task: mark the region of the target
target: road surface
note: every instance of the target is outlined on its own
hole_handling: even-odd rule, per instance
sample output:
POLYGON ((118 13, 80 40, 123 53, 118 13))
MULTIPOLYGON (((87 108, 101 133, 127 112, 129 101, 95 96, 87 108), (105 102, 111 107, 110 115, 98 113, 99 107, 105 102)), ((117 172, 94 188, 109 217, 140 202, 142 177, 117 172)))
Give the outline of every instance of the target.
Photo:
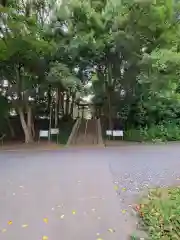
POLYGON ((66 240, 124 240, 128 239, 128 235, 133 231, 135 222, 130 218, 130 206, 142 190, 152 186, 161 186, 175 184, 179 184, 180 170, 180 144, 171 145, 149 146, 130 146, 105 148, 85 149, 65 149, 58 151, 44 151, 0 152, 0 240, 66 240))

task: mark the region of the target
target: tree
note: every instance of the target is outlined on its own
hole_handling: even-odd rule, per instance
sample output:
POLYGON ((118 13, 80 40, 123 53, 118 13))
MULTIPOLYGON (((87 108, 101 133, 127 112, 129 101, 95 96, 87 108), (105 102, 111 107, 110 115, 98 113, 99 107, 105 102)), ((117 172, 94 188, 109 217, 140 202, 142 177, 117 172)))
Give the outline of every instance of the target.
POLYGON ((117 116, 118 112, 124 112, 128 124, 145 124, 152 121, 156 122, 169 117, 172 113, 178 117, 178 82, 176 77, 180 77, 175 70, 179 67, 178 63, 180 44, 179 39, 179 10, 180 4, 169 0, 152 2, 153 1, 132 1, 98 0, 62 1, 60 5, 54 0, 25 1, 21 0, 17 1, 3 1, 0 10, 0 76, 2 80, 7 79, 9 83, 8 91, 6 91, 6 97, 10 98, 20 117, 25 134, 25 141, 30 143, 33 139, 33 115, 46 106, 46 111, 51 106, 52 113, 55 117, 55 126, 57 126, 60 113, 62 108, 63 115, 68 117, 72 115, 75 100, 83 95, 84 85, 92 81, 92 91, 94 95, 94 102, 98 103, 101 110, 108 119, 109 127, 113 129, 113 118, 117 116), (174 70, 164 73, 159 67, 159 62, 174 70), (150 116, 148 112, 157 100, 160 107, 152 111, 150 116), (165 101, 167 91, 172 101, 165 101), (163 102, 161 97, 158 89, 162 89, 161 93, 164 97, 163 102), (164 102, 169 113, 165 114, 164 102), (167 61, 165 54, 170 58, 171 62, 167 61), (158 119, 154 116, 158 111, 158 119), (133 123, 128 119, 133 118, 133 123))
POLYGON ((156 49, 150 54, 145 54, 142 60, 142 66, 140 75, 138 77, 138 93, 136 101, 136 105, 132 107, 131 117, 134 124, 142 125, 146 125, 157 124, 163 121, 170 121, 174 120, 179 119, 180 105, 180 93, 179 91, 180 87, 179 83, 180 71, 180 54, 176 51, 172 49, 156 49))
POLYGON ((58 122, 58 113, 59 109, 62 109, 63 113, 63 117, 67 117, 72 116, 75 100, 78 92, 82 90, 82 85, 80 79, 76 78, 74 74, 70 72, 70 70, 66 65, 56 61, 52 63, 50 70, 47 76, 47 79, 50 84, 51 82, 51 87, 55 89, 55 126, 57 126, 58 122), (65 100, 65 105, 64 102, 64 98, 65 100))
MULTIPOLYGON (((71 39, 70 41, 69 53, 72 59, 79 59, 81 63, 86 63, 84 69, 90 66, 96 71, 96 75, 102 90, 100 94, 104 103, 104 107, 106 114, 109 118, 109 125, 112 129, 112 115, 116 116, 117 111, 120 105, 121 107, 120 111, 127 106, 130 108, 132 103, 136 100, 136 91, 139 86, 137 79, 141 70, 140 62, 143 57, 145 52, 149 54, 159 46, 167 48, 172 45, 173 40, 178 48, 178 34, 179 24, 175 9, 179 8, 178 4, 174 5, 173 1, 157 1, 153 4, 149 1, 123 1, 117 4, 115 1, 100 1, 86 1, 74 2, 69 10, 71 18, 66 20, 69 34, 71 39), (126 94, 121 95, 122 90, 126 94)), ((128 110, 126 114, 128 115, 128 110)))
POLYGON ((28 143, 33 141, 33 123, 32 112, 33 100, 38 86, 41 82, 41 80, 45 72, 43 68, 43 62, 45 57, 47 53, 53 52, 53 44, 50 43, 43 39, 41 29, 33 14, 27 14, 26 9, 28 2, 26 2, 26 5, 18 5, 18 4, 8 8, 4 7, 1 7, 1 15, 3 15, 3 26, 2 37, 0 41, 0 45, 2 46, 2 53, 0 57, 1 61, 1 75, 2 79, 7 79, 9 82, 9 88, 7 94, 11 96, 11 100, 16 108, 20 118, 22 126, 25 136, 25 142, 28 143), (25 116, 27 115, 27 121, 25 116))

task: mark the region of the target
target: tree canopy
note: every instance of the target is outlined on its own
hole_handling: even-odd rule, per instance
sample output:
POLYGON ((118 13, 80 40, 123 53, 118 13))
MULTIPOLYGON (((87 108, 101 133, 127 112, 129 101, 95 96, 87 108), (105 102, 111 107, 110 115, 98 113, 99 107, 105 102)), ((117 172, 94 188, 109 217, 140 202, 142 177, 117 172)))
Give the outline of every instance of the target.
POLYGON ((32 142, 35 134, 34 123, 36 118, 43 112, 49 115, 53 105, 55 123, 57 127, 60 111, 63 116, 72 117, 74 107, 77 100, 84 95, 93 94, 93 101, 101 116, 108 120, 108 127, 113 129, 113 119, 119 117, 126 128, 150 128, 154 125, 160 125, 170 123, 179 126, 180 92, 179 80, 180 66, 180 28, 179 15, 180 5, 178 1, 168 0, 137 0, 128 1, 106 0, 71 0, 67 1, 39 0, 22 0, 16 1, 10 0, 1 2, 0 9, 0 65, 1 95, 7 100, 10 107, 14 109, 19 116, 24 133, 26 142, 32 142), (93 83, 91 88, 86 92, 85 85, 89 82, 93 83), (3 85, 4 80, 8 80, 8 86, 3 85))

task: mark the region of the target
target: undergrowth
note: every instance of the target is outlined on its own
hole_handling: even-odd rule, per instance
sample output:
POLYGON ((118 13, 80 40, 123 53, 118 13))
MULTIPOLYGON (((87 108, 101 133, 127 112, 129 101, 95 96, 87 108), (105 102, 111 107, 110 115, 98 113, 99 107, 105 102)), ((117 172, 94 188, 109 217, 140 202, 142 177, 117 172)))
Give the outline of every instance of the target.
POLYGON ((141 225, 144 230, 148 232, 149 239, 156 240, 180 240, 180 187, 175 187, 173 188, 161 188, 155 189, 150 191, 148 196, 143 198, 137 206, 137 210, 141 221, 141 225))
POLYGON ((161 123, 163 124, 154 125, 143 127, 141 127, 137 129, 127 129, 125 132, 125 140, 136 141, 149 141, 156 142, 175 141, 180 140, 180 126, 179 124, 169 123, 161 123))

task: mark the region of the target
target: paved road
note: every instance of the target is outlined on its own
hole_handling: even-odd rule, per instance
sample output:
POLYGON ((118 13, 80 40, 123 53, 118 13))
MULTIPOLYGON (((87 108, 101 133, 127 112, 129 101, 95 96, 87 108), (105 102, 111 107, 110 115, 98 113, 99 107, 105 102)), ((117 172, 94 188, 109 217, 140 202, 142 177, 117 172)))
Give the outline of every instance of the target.
POLYGON ((148 186, 178 184, 180 175, 180 145, 159 146, 126 146, 118 148, 114 147, 103 149, 65 149, 60 151, 36 152, 2 152, 0 155, 0 240, 39 240, 43 239, 54 240, 91 240, 95 239, 104 240, 125 240, 133 229, 134 222, 129 220, 129 205, 133 202, 135 197, 142 189, 148 186))

